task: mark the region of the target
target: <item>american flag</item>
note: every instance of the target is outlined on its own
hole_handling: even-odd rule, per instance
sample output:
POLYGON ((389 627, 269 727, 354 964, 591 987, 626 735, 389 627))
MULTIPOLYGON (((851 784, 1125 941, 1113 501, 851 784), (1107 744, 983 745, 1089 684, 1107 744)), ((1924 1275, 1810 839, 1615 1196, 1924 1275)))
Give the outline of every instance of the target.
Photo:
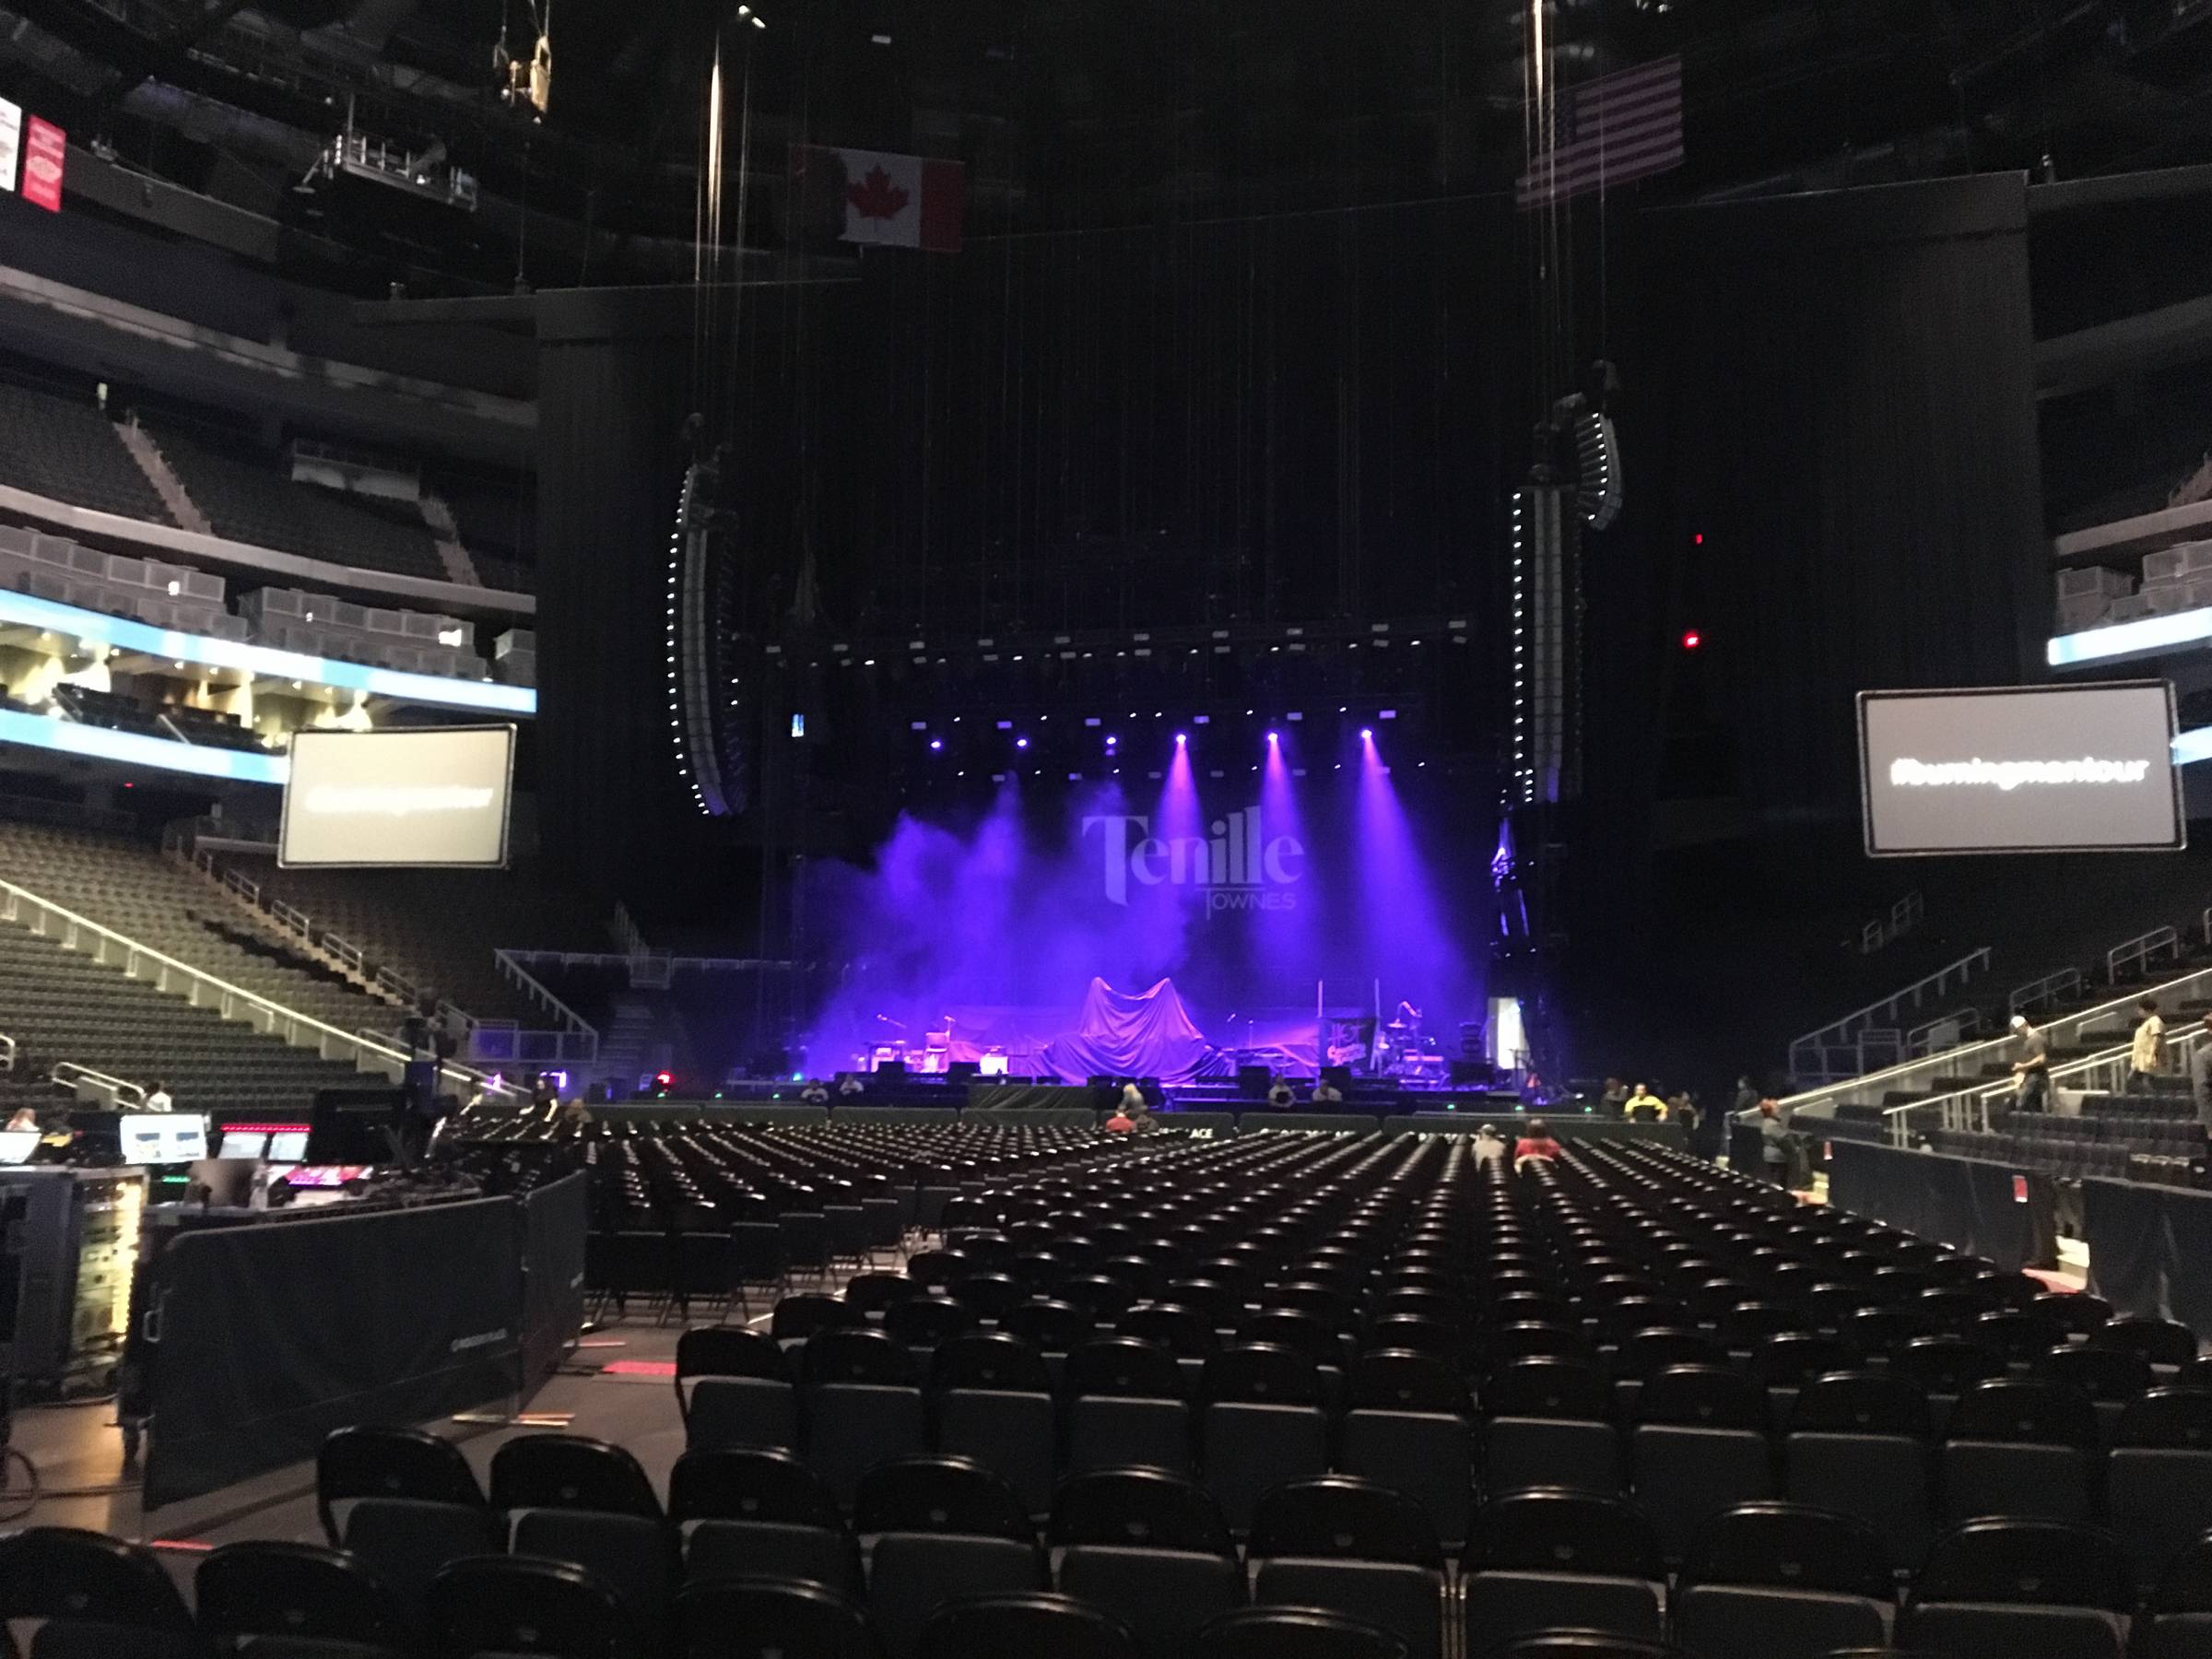
POLYGON ((1549 205, 1592 190, 1607 188, 1672 169, 1683 161, 1681 59, 1673 55, 1575 86, 1556 97, 1553 143, 1532 157, 1528 170, 1516 182, 1517 203, 1524 208, 1549 205))

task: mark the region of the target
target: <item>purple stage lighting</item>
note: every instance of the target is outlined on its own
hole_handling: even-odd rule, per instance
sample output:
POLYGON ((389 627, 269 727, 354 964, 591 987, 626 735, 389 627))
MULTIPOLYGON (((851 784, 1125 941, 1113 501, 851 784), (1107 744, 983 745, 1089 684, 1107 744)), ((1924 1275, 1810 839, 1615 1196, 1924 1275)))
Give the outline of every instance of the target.
POLYGON ((1363 743, 1372 744, 1373 733, 1371 728, 1364 728, 1360 730, 1359 735, 1363 743))
POLYGON ((1015 747, 1018 749, 1026 750, 1030 746, 1030 739, 1026 736, 1017 737, 1015 747))
POLYGON ((942 738, 932 738, 928 747, 934 752, 941 752, 945 746, 942 738))
POLYGON ((1187 745, 1187 734, 1178 731, 1175 735, 1175 741, 1179 748, 1187 745))
POLYGON ((1279 745, 1280 739, 1280 733, 1271 730, 1265 734, 1266 742, 1272 746, 1279 745))

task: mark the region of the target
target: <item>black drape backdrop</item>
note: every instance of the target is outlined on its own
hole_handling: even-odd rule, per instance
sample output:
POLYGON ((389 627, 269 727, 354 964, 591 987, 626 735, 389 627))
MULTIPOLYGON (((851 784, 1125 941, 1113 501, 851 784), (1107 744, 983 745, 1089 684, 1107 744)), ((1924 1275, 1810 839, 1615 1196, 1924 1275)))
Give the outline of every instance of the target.
POLYGON ((1676 209, 1644 215, 1634 240, 1636 314, 1623 355, 1634 417, 1623 431, 1632 512, 1640 517, 1645 570, 1592 573, 1594 793, 1617 803, 1642 802, 1657 784, 1660 697, 1679 626, 1700 627, 1713 711, 1733 733, 1744 802, 1766 822, 1852 817, 1857 792, 1853 694, 1865 688, 2009 683, 2036 675, 2048 602, 2048 559, 2042 543, 2023 177, 2007 173, 1676 209))

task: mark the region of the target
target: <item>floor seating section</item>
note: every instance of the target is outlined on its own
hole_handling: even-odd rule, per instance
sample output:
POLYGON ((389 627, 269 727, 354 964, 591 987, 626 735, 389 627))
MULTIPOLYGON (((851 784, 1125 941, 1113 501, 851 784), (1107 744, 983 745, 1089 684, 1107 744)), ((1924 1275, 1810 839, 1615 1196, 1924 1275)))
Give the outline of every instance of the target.
POLYGON ((1585 1142, 1517 1177, 1477 1163, 1464 1139, 1273 1132, 1227 1141, 965 1124, 600 1135, 585 1146, 641 1216, 713 1206, 708 1237, 735 1274, 752 1225, 820 1249, 801 1264, 770 1253, 766 1320, 695 1324, 679 1341, 670 1412, 687 1445, 663 1491, 626 1450, 571 1435, 522 1435, 500 1447, 481 1487, 457 1448, 414 1429, 346 1430, 325 1444, 317 1477, 325 1545, 233 1545, 199 1564, 190 1607, 152 1557, 97 1535, 35 1530, 0 1543, 0 1619, 42 1621, 36 1653, 335 1653, 822 1654, 888 1659, 1553 1656, 1799 1659, 1924 1653, 1970 1659, 2175 1659, 2206 1653, 2212 1605, 2212 1371, 2181 1327, 2136 1318, 1648 1144, 1585 1142), (887 1202, 889 1245, 826 1218, 887 1202))
POLYGON ((396 1030, 403 1013, 392 1002, 370 995, 196 873, 171 861, 151 843, 120 836, 41 825, 0 822, 0 864, 9 881, 168 957, 344 1031, 396 1030))
POLYGON ((168 526, 175 522, 102 410, 88 396, 74 397, 0 382, 0 429, 8 432, 8 441, 0 447, 0 482, 48 499, 168 526))
POLYGON ((58 943, 0 923, 0 1030, 18 1044, 16 1070, 0 1076, 9 1086, 0 1093, 10 1110, 25 1104, 41 1110, 68 1101, 48 1080, 56 1063, 68 1061, 150 1090, 156 1082, 165 1083, 177 1110, 201 1112, 236 1109, 303 1119, 318 1089, 359 1087, 362 1075, 348 1064, 328 1061, 187 1002, 58 943))
POLYGON ((226 854, 224 863, 259 886, 265 896, 283 900, 418 987, 430 988, 477 1018, 513 1019, 528 1030, 546 1027, 549 1016, 500 971, 494 949, 504 946, 585 952, 612 950, 605 912, 585 900, 566 895, 527 872, 278 869, 272 858, 226 854))

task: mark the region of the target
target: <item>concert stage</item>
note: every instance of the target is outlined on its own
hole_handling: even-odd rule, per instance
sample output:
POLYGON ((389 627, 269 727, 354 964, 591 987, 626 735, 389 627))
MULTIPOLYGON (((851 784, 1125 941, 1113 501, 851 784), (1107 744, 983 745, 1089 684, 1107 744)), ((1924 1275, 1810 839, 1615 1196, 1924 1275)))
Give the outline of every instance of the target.
POLYGON ((1231 1087, 1253 1070, 1312 1080, 1326 1067, 1417 1090, 1472 1085, 1495 1063, 1512 1072, 1522 1054, 1517 1014, 1486 1003, 1486 939, 1495 935, 1490 818, 1474 817, 1448 783, 1394 773, 1374 728, 1327 732, 1287 726, 1236 738, 1225 732, 1157 732, 1140 745, 1106 731, 1095 773, 1001 773, 988 795, 955 791, 899 819, 867 865, 817 865, 803 897, 809 956, 842 964, 790 1057, 796 1072, 1008 1076, 1080 1084, 1101 1077, 1231 1087))

